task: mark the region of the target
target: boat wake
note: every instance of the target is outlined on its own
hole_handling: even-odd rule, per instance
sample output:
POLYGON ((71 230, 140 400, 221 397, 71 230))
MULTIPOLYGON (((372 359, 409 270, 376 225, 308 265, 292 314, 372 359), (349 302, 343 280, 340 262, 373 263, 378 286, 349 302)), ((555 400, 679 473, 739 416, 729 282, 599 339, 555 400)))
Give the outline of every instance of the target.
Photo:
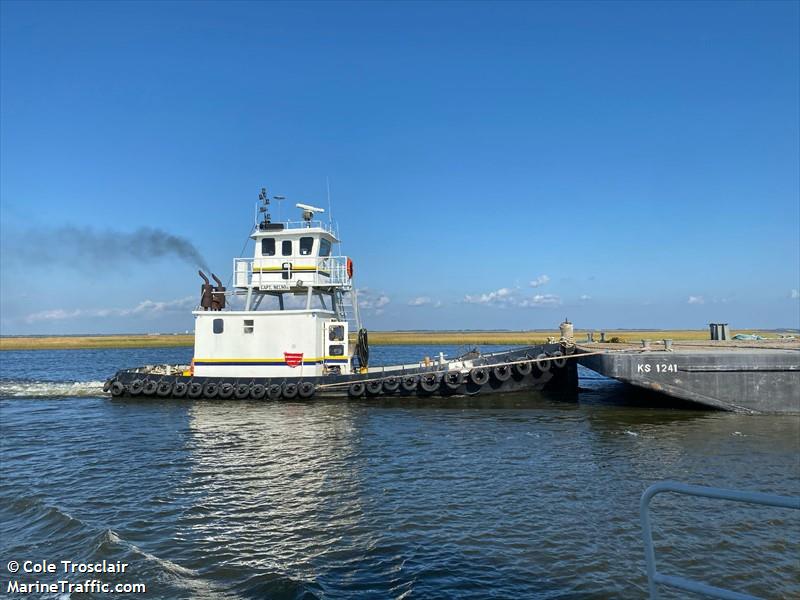
POLYGON ((93 397, 104 396, 102 381, 56 382, 36 381, 22 381, 6 380, 0 382, 0 397, 50 398, 55 397, 93 397))

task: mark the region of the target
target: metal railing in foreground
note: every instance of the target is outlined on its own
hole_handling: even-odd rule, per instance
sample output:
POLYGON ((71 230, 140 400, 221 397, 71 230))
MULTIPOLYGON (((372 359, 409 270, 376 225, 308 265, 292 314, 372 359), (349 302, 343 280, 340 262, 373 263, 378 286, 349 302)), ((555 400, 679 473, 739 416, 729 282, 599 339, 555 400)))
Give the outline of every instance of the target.
POLYGON ((671 481, 664 481, 652 485, 646 489, 641 498, 640 507, 640 515, 648 579, 648 587, 651 600, 659 599, 658 588, 659 584, 710 597, 728 600, 759 600, 753 596, 717 587, 700 582, 677 576, 666 575, 658 572, 655 565, 655 556, 649 512, 649 502, 657 493, 670 492, 688 495, 800 510, 800 498, 762 493, 687 484, 671 481))

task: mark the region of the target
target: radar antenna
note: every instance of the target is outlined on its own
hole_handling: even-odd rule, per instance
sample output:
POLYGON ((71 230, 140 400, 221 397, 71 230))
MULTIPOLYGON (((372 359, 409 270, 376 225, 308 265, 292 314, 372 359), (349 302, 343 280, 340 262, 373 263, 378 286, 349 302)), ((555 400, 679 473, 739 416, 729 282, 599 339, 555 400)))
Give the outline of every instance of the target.
POLYGON ((326 211, 322 208, 321 208, 301 203, 297 203, 296 207, 301 209, 303 211, 302 214, 303 220, 307 223, 307 227, 311 220, 313 219, 314 213, 323 213, 326 211))

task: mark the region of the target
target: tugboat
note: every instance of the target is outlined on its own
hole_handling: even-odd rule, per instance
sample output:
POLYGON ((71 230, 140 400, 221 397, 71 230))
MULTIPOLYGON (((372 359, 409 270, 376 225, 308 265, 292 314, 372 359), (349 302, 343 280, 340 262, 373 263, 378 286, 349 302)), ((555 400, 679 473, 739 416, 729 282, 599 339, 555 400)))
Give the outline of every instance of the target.
POLYGON ((213 272, 214 285, 203 272, 199 306, 193 312, 195 319, 194 357, 190 365, 152 365, 118 371, 103 387, 114 396, 207 399, 289 400, 331 397, 469 395, 542 389, 546 387, 578 388, 575 360, 567 360, 575 348, 571 335, 562 327, 562 340, 549 339, 551 343, 486 354, 475 348, 453 358, 424 359, 414 364, 371 366, 367 330, 361 326, 352 259, 334 253, 341 243, 333 223, 314 219, 325 210, 299 202, 300 221, 272 222, 269 203, 285 199, 281 195, 270 198, 262 187, 256 221, 250 237, 256 244, 253 258, 236 258, 233 262, 233 289, 229 292, 213 272), (232 295, 243 301, 243 310, 230 309, 228 300, 232 295), (354 330, 354 345, 349 336, 354 330))

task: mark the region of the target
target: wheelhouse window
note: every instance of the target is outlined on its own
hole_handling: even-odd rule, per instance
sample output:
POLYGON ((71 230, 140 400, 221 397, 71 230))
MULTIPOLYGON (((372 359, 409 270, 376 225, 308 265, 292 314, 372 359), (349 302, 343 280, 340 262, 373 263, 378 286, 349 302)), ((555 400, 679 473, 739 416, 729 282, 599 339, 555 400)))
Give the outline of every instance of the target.
POLYGON ((299 243, 300 255, 303 256, 311 255, 313 249, 313 245, 314 237, 301 237, 299 243))
POLYGON ((319 256, 324 257, 331 255, 331 244, 330 240, 324 238, 320 240, 320 245, 319 256))
POLYGON ((336 325, 329 328, 329 341, 344 341, 344 325, 336 325))
POLYGON ((220 318, 218 318, 213 320, 213 333, 215 334, 219 334, 223 333, 224 327, 224 320, 220 318))
POLYGON ((282 249, 282 256, 292 256, 292 241, 290 240, 284 240, 281 247, 282 249))
POLYGON ((261 252, 262 256, 274 256, 276 251, 275 238, 262 238, 261 245, 261 252))
POLYGON ((244 334, 253 334, 254 330, 254 320, 250 320, 246 319, 243 322, 243 330, 244 334))

